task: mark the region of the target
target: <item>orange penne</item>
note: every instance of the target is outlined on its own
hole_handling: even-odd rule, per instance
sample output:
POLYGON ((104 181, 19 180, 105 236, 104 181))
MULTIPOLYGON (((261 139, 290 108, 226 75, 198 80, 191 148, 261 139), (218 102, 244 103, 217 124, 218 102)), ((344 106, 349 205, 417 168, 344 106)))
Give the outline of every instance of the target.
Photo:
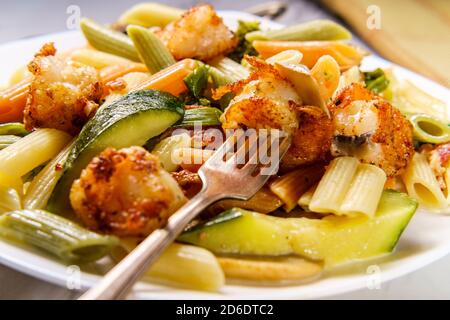
POLYGON ((301 63, 311 68, 315 65, 319 58, 325 55, 329 55, 334 58, 342 70, 346 70, 356 65, 359 65, 366 53, 365 51, 357 47, 338 41, 260 41, 258 40, 253 42, 253 46, 258 52, 262 58, 266 59, 286 50, 299 50, 303 55, 301 63))
POLYGON ((135 90, 151 89, 164 91, 172 94, 176 96, 183 92, 187 90, 187 88, 184 82, 185 77, 191 73, 197 66, 197 61, 190 59, 184 59, 166 68, 151 76, 151 78, 143 83, 135 90))
POLYGON ((25 106, 28 92, 28 88, 32 77, 29 77, 16 84, 0 92, 0 123, 5 122, 18 121, 22 119, 24 106, 25 106))
POLYGON ((103 82, 108 82, 116 79, 122 76, 131 72, 148 72, 148 70, 144 64, 140 63, 128 63, 130 64, 120 65, 114 65, 108 66, 100 70, 100 76, 103 82))

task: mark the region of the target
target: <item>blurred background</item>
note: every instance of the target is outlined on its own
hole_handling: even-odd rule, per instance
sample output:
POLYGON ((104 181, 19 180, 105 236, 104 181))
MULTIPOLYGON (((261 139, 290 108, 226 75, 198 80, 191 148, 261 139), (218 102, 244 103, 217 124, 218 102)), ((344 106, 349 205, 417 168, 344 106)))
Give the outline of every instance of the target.
MULTIPOLYGON (((450 0, 285 0, 286 10, 276 21, 288 25, 310 20, 324 18, 333 19, 347 26, 355 35, 354 41, 365 46, 377 54, 416 71, 450 88, 450 0)), ((106 23, 115 21, 122 12, 142 0, 22 0, 18 1, 0 0, 0 45, 7 42, 49 33, 68 30, 67 19, 72 12, 68 12, 69 7, 78 5, 81 15, 106 23)), ((450 277, 448 273, 450 266, 450 256, 439 262, 406 276, 383 285, 380 290, 362 290, 332 298, 349 299, 448 299, 450 295, 450 277)), ((45 283, 24 275, 0 265, 0 299, 57 299, 76 298, 77 293, 45 283)), ((220 10, 235 10, 256 11, 255 7, 268 2, 263 0, 242 0, 238 1, 222 0, 166 0, 158 2, 183 8, 187 8, 198 3, 210 3, 220 10)))
MULTIPOLYGON (((285 0, 281 1, 247 0, 234 1, 222 0, 166 0, 160 2, 178 7, 187 8, 196 4, 210 2, 218 9, 227 10, 254 10, 256 6, 270 2, 284 2, 287 10, 277 18, 278 23, 291 24, 321 18, 331 18, 345 24, 369 47, 382 56, 422 74, 450 88, 450 0, 285 0)), ((0 11, 0 43, 47 33, 67 30, 68 7, 78 6, 82 16, 91 17, 104 23, 115 21, 122 11, 144 0, 123 0, 119 1, 101 0, 28 0, 14 1, 0 0, 2 7, 0 11)))

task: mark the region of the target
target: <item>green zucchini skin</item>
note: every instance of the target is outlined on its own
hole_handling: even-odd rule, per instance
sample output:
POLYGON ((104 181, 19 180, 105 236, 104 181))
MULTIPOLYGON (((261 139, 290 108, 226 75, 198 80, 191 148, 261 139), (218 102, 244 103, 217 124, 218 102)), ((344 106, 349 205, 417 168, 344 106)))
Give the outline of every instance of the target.
POLYGON ((202 224, 196 226, 186 231, 178 237, 178 241, 203 247, 217 254, 255 255, 264 256, 299 255, 314 260, 323 260, 326 266, 332 266, 358 260, 370 258, 392 252, 405 228, 416 211, 417 202, 405 194, 390 190, 384 190, 378 207, 376 216, 370 219, 366 217, 345 218, 332 216, 321 219, 295 218, 282 218, 274 216, 270 216, 237 208, 231 209, 202 224))
POLYGON ((54 190, 49 200, 47 210, 63 215, 71 214, 69 199, 70 189, 74 180, 80 177, 81 172, 95 156, 108 147, 120 148, 132 146, 142 146, 151 138, 160 134, 183 118, 184 112, 184 103, 171 94, 156 90, 141 90, 126 95, 112 104, 103 106, 98 110, 94 117, 87 122, 70 151, 63 169, 63 173, 54 190))

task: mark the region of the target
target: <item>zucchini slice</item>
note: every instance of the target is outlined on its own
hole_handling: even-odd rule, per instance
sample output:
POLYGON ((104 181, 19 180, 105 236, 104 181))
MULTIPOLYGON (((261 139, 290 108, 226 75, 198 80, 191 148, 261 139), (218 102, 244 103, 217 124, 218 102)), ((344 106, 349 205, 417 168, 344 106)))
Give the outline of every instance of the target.
POLYGON ((65 164, 62 175, 49 200, 48 209, 52 212, 64 215, 71 212, 69 198, 70 189, 74 180, 80 176, 81 172, 95 156, 108 147, 120 148, 145 144, 149 139, 158 135, 183 118, 184 110, 184 103, 177 98, 167 93, 155 90, 143 90, 130 93, 113 103, 101 107, 95 115, 84 127, 70 151, 65 164))
POLYGON ((364 216, 352 218, 340 217, 331 215, 321 219, 297 218, 281 218, 235 208, 225 212, 202 225, 198 225, 182 234, 177 241, 200 246, 219 254, 234 254, 250 256, 280 256, 294 254, 314 260, 324 261, 326 267, 346 263, 351 261, 370 258, 391 252, 396 245, 400 236, 415 212, 417 207, 417 202, 405 194, 390 190, 385 190, 380 201, 375 217, 371 218, 364 216))

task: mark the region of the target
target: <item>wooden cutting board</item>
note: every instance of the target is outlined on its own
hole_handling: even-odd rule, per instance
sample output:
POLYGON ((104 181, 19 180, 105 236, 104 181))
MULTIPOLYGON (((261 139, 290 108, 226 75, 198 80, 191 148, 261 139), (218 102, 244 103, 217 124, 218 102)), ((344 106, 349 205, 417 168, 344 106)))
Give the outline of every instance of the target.
POLYGON ((349 24, 358 34, 364 40, 382 56, 390 60, 424 75, 450 88, 450 0, 335 0, 321 0, 325 5, 349 24), (378 15, 379 19, 379 30, 376 24, 378 15))

